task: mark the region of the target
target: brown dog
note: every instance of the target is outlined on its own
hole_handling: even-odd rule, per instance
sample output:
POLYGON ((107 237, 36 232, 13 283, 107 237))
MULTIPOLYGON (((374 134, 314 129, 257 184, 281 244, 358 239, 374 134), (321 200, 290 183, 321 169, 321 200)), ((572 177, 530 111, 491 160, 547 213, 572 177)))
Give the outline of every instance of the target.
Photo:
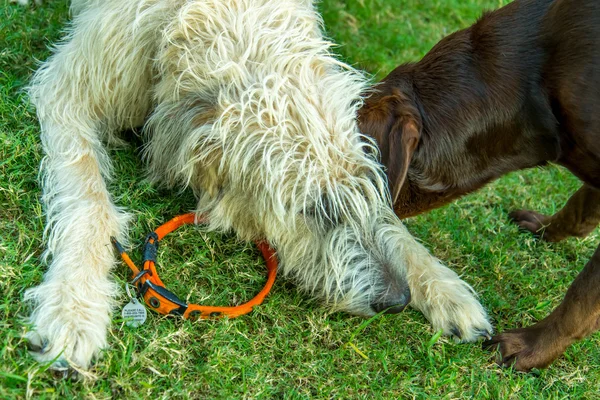
MULTIPOLYGON (((517 224, 549 241, 559 241, 570 236, 583 237, 592 231, 600 221, 600 2, 593 0, 517 0, 503 8, 485 15, 470 28, 456 32, 441 41, 418 63, 402 65, 384 79, 367 101, 359 115, 362 132, 374 137, 380 147, 382 162, 386 165, 396 213, 401 217, 408 217, 442 205, 460 196, 473 191, 507 172, 554 162, 564 166, 583 181, 583 185, 557 214, 548 217, 532 211, 517 211, 510 214, 517 224)), ((600 246, 569 289, 562 303, 545 319, 530 327, 508 331, 494 337, 483 345, 501 350, 501 364, 526 371, 547 366, 571 344, 600 328, 600 246)))

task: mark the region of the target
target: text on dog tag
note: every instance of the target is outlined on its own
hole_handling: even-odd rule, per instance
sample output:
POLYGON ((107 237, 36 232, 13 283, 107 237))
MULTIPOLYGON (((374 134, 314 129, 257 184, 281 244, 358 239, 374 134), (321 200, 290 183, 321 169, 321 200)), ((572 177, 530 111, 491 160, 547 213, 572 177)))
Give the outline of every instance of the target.
POLYGON ((136 299, 132 297, 130 301, 127 305, 125 305, 122 311, 122 316, 125 321, 126 325, 132 327, 138 327, 144 323, 147 317, 147 312, 145 306, 136 299))

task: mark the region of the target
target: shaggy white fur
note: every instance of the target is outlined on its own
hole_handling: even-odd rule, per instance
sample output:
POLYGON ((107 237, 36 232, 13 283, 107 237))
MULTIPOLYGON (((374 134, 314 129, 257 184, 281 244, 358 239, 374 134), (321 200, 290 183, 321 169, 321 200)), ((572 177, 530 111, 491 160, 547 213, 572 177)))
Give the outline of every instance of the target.
POLYGON ((243 240, 266 238, 279 254, 282 274, 294 280, 301 289, 335 309, 370 316, 378 309, 406 303, 410 286, 413 306, 423 312, 436 328, 468 342, 489 334, 492 329, 471 288, 427 252, 407 231, 393 214, 380 165, 375 158, 376 150, 358 132, 355 117, 368 83, 362 74, 330 56, 331 44, 322 37, 320 19, 310 0, 75 0, 72 5, 75 17, 66 39, 36 73, 29 91, 41 123, 43 147, 46 155, 41 167, 47 220, 45 257, 50 266, 43 282, 26 293, 36 306, 30 318, 35 330, 28 334, 38 361, 58 360, 53 367, 85 368, 105 345, 115 291, 109 272, 115 261, 108 237, 126 238, 127 212, 113 204, 105 183, 111 176, 111 163, 104 146, 120 141, 116 132, 146 123, 147 146, 144 152, 151 176, 161 184, 191 188, 198 196, 198 213, 208 213, 211 229, 235 231, 243 240))

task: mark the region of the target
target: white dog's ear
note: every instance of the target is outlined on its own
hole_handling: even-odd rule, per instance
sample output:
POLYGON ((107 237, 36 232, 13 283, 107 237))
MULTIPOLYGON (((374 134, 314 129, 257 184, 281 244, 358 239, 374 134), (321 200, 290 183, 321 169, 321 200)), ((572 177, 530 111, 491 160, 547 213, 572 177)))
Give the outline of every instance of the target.
POLYGON ((421 132, 421 118, 414 104, 399 92, 395 90, 394 94, 382 97, 374 101, 370 101, 359 111, 359 125, 361 132, 374 138, 378 145, 380 151, 382 164, 386 167, 392 201, 395 203, 406 180, 411 160, 420 140, 421 132))

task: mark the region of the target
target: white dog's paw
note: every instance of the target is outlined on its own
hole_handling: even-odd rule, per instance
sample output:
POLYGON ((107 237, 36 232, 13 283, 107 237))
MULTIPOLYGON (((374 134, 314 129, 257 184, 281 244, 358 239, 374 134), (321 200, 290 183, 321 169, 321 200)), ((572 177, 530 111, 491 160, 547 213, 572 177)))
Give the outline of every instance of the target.
POLYGON ((110 298, 93 293, 87 298, 82 298, 66 288, 62 291, 53 291, 49 289, 50 285, 43 284, 35 288, 29 290, 26 295, 26 299, 35 301, 36 306, 30 318, 31 330, 25 334, 31 355, 40 363, 49 364, 51 369, 64 372, 66 376, 68 370, 73 370, 81 372, 88 369, 101 350, 107 346, 107 332, 110 321, 110 298))
POLYGON ((428 299, 425 306, 420 308, 432 324, 435 331, 442 329, 445 335, 450 336, 461 342, 472 342, 484 338, 490 338, 493 332, 493 328, 489 320, 486 312, 477 299, 471 287, 456 277, 457 281, 449 282, 438 282, 428 287, 428 299))
POLYGON ((453 337, 457 340, 463 342, 472 342, 484 338, 488 340, 493 332, 493 328, 489 320, 486 312, 470 289, 467 285, 462 285, 462 290, 457 290, 447 298, 439 301, 437 307, 432 307, 428 316, 433 326, 436 331, 442 329, 445 335, 453 337))
POLYGON ((471 342, 483 338, 489 338, 494 331, 488 319, 487 313, 478 301, 475 293, 469 285, 460 279, 456 273, 438 262, 430 268, 411 275, 412 280, 411 284, 412 300, 411 305, 422 312, 431 323, 436 331, 441 329, 445 335, 451 336, 461 342, 471 342))

